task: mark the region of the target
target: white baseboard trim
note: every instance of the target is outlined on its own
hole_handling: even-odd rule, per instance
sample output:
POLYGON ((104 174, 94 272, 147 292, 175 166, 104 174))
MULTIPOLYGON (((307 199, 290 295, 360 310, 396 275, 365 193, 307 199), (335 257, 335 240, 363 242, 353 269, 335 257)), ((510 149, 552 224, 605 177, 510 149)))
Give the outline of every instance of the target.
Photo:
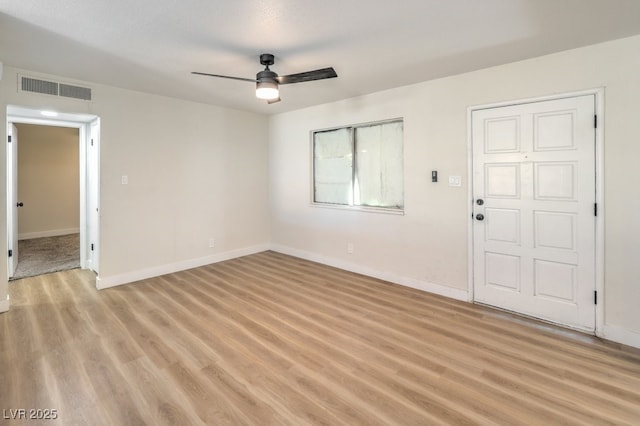
POLYGON ((10 297, 11 296, 7 295, 5 300, 1 301, 0 302, 0 313, 6 312, 9 311, 10 305, 10 297))
POLYGON ((604 325, 601 337, 605 339, 619 343, 637 348, 640 348, 640 332, 634 331, 617 326, 608 325, 604 325))
POLYGON ((412 288, 462 301, 468 302, 468 294, 467 290, 463 290, 399 275, 398 274, 382 271, 356 264, 289 247, 275 244, 271 244, 270 250, 304 259, 364 275, 412 288))
POLYGON ((66 229, 62 229, 43 231, 27 233, 23 233, 18 235, 18 239, 21 240, 32 239, 37 238, 57 236, 67 235, 72 234, 76 234, 80 232, 80 228, 70 228, 66 229))
POLYGON ((129 272, 121 274, 104 277, 96 277, 96 288, 99 290, 130 283, 141 280, 194 268, 235 258, 249 255, 269 250, 269 244, 264 244, 220 253, 209 256, 182 261, 129 272))

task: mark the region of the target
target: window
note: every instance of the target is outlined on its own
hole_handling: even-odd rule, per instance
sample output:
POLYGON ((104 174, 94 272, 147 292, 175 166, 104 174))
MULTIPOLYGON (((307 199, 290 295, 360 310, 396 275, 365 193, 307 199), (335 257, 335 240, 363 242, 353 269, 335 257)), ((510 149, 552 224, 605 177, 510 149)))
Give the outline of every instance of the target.
POLYGON ((313 132, 313 202, 320 204, 368 207, 402 211, 404 206, 403 185, 403 121, 392 121, 313 132))

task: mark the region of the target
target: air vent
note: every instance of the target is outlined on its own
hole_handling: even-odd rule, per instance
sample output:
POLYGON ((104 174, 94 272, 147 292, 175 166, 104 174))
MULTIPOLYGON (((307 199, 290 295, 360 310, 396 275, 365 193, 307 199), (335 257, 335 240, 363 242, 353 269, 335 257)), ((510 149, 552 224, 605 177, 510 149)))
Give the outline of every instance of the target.
POLYGON ((21 82, 21 90, 29 92, 53 95, 58 96, 58 83, 42 80, 35 79, 26 77, 22 77, 21 82))
POLYGON ((61 83, 59 85, 59 95, 61 96, 90 101, 92 93, 90 88, 83 87, 61 83))
POLYGON ((92 89, 90 88, 59 82, 45 80, 24 76, 19 76, 19 92, 35 93, 70 98, 87 101, 92 101, 92 89))

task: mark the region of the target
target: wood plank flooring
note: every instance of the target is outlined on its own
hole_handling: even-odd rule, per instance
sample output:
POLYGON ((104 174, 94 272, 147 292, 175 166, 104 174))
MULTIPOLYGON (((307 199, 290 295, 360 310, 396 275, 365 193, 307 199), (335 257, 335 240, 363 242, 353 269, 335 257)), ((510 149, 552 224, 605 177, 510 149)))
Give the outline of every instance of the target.
POLYGON ((16 409, 57 409, 57 419, 42 424, 122 425, 201 424, 312 425, 443 424, 640 424, 640 351, 479 306, 459 302, 268 251, 254 255, 97 292, 91 272, 74 270, 11 282, 11 310, 0 318, 0 424, 30 424, 34 421, 8 419, 16 409))

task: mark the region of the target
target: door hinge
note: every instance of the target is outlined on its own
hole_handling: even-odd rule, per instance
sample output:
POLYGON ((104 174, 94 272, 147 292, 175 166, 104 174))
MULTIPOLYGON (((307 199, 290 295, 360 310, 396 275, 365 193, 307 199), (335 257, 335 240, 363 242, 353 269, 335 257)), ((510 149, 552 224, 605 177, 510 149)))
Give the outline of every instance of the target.
POLYGON ((9 249, 8 252, 8 257, 12 257, 13 253, 11 249, 9 249))
POLYGON ((95 244, 91 243, 90 250, 93 251, 94 251, 94 245, 95 244))
POLYGON ((596 203, 594 203, 594 216, 597 216, 598 212, 598 204, 596 203))
POLYGON ((597 122, 598 124, 597 116, 598 115, 594 115, 594 128, 597 128, 597 122))
POLYGON ((91 146, 95 145, 94 144, 94 140, 92 138, 90 142, 91 146))
POLYGON ((598 300, 597 295, 597 291, 594 291, 594 304, 598 305, 597 304, 598 300))
POLYGON ((12 141, 12 136, 10 135, 8 135, 8 143, 11 143, 12 141))

